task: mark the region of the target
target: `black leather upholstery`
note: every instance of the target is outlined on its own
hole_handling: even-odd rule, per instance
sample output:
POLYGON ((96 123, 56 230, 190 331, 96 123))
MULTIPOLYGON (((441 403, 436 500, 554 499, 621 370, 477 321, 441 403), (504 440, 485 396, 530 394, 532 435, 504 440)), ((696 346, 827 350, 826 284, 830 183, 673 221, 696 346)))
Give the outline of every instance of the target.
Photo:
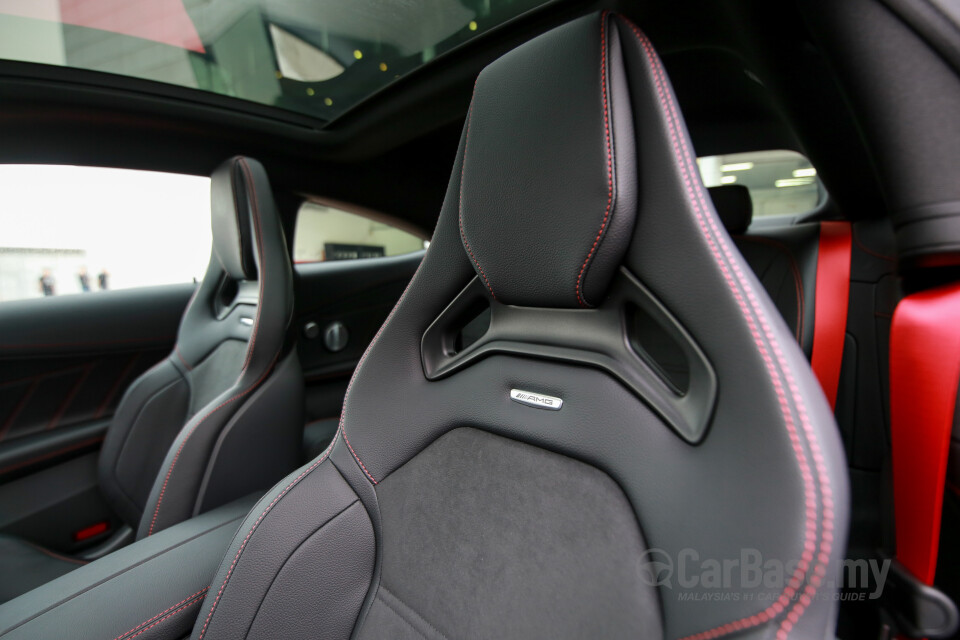
POLYGON ((58 554, 10 535, 0 535, 0 599, 0 603, 5 602, 23 593, 68 573, 87 563, 80 560, 58 554))
MULTIPOLYGON (((496 637, 529 637, 546 628, 553 636, 715 638, 738 631, 740 637, 825 637, 832 631, 848 500, 844 459, 830 410, 796 341, 720 225, 699 178, 690 143, 661 64, 644 34, 619 16, 591 15, 549 32, 494 63, 481 74, 464 136, 435 234, 418 272, 361 361, 348 389, 339 429, 329 450, 278 485, 251 511, 223 561, 193 635, 194 640, 297 635, 310 631, 328 638, 483 637, 496 622, 496 637), (570 310, 578 305, 572 249, 589 250, 598 231, 564 207, 555 212, 563 227, 538 236, 526 222, 550 223, 548 213, 527 202, 526 193, 566 192, 566 178, 587 190, 580 215, 602 222, 593 205, 603 201, 606 137, 597 133, 612 99, 619 121, 632 112, 633 128, 612 128, 618 175, 637 173, 636 216, 627 251, 607 276, 619 282, 632 274, 702 350, 720 382, 707 433, 696 447, 677 435, 652 408, 667 386, 636 394, 610 375, 602 362, 578 364, 575 348, 543 358, 539 334, 582 329, 588 317, 622 318, 599 275, 585 301, 598 309, 570 310), (424 335, 458 295, 486 275, 487 303, 521 322, 525 308, 503 306, 502 301, 551 307, 516 340, 447 375, 428 380, 421 357, 424 335), (762 586, 733 578, 722 590, 740 597, 722 599, 710 584, 650 579, 648 560, 676 560, 685 553, 717 562, 739 558, 745 549, 789 568, 782 579, 762 586), (541 133, 538 117, 563 124, 583 179, 562 173, 554 135, 524 136, 525 126, 541 133), (511 388, 560 397, 561 410, 548 411, 511 401, 511 388), (528 253, 563 273, 550 274, 512 245, 507 228, 520 222, 528 253), (483 155, 496 149, 516 176, 505 179, 483 155), (526 109, 526 114, 504 113, 499 101, 526 109), (634 606, 604 606, 625 593, 634 606), (589 595, 578 596, 580 585, 597 586, 589 595)), ((624 326, 617 320, 603 330, 622 342, 624 326)), ((638 356, 620 364, 647 367, 638 356)))
MULTIPOLYGON (((217 505, 270 485, 298 463, 298 442, 302 428, 302 376, 292 344, 292 270, 284 235, 265 170, 255 159, 233 158, 214 172, 211 183, 214 238, 252 236, 256 267, 244 266, 243 273, 257 275, 257 281, 241 280, 231 301, 227 292, 237 275, 217 240, 215 254, 195 297, 184 314, 175 350, 169 361, 190 385, 192 397, 187 419, 171 441, 158 444, 165 455, 154 477, 138 518, 130 521, 141 538, 217 505), (237 208, 233 226, 225 211, 237 208)), ((123 481, 114 474, 138 434, 111 427, 101 459, 101 481, 108 495, 124 494, 123 481), (114 444, 123 441, 123 450, 114 444)), ((145 438, 151 438, 145 425, 141 429, 145 438)))
POLYGON ((213 230, 213 251, 226 273, 235 280, 255 280, 257 276, 254 235, 254 221, 251 216, 252 210, 249 202, 243 164, 239 162, 228 162, 217 168, 213 174, 211 183, 212 195, 211 217, 213 230))
MULTIPOLYGON (((623 67, 600 59, 591 67, 580 62, 581 51, 555 39, 537 39, 487 68, 478 78, 466 126, 459 200, 459 219, 464 247, 494 298, 506 304, 549 307, 590 307, 600 303, 629 243, 636 213, 637 178, 633 152, 633 126, 623 67), (568 70, 566 75, 544 74, 543 61, 549 59, 568 70), (553 100, 563 101, 568 108, 544 110, 541 106, 553 100)), ((620 58, 618 40, 612 36, 609 56, 620 58)))
POLYGON ((778 227, 765 227, 752 232, 748 231, 752 220, 752 200, 748 189, 741 185, 725 185, 708 189, 711 199, 726 230, 731 234, 738 249, 765 289, 808 358, 812 355, 814 331, 816 282, 820 224, 815 222, 778 227))
POLYGON ((161 640, 177 640, 189 633, 207 595, 210 578, 216 569, 220 557, 255 498, 246 497, 202 515, 117 551, 0 606, 0 636, 5 640, 47 638, 70 638, 74 640, 161 640))
MULTIPOLYGON (((211 179, 214 247, 208 270, 184 313, 173 353, 131 384, 120 403, 106 435, 99 462, 99 484, 110 506, 141 538, 254 491, 262 491, 300 463, 304 383, 290 333, 293 303, 291 261, 264 167, 254 160, 237 156, 218 168, 211 179)), ((37 582, 6 573, 1 577, 7 597, 31 589, 37 582)), ((12 553, 30 546, 0 545, 12 553)), ((49 571, 62 568, 52 556, 49 571)))

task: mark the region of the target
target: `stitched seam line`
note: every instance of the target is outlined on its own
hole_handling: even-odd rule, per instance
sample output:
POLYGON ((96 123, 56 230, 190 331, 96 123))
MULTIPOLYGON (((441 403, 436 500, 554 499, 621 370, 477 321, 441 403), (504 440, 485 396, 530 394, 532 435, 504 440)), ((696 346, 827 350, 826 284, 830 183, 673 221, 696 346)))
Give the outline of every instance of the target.
POLYGON ((166 343, 175 339, 175 335, 166 337, 156 338, 146 337, 104 341, 78 342, 48 343, 21 344, 13 343, 8 343, 0 344, 0 351, 15 350, 60 348, 69 347, 99 347, 107 345, 115 345, 120 344, 140 346, 145 346, 166 343))
MULTIPOLYGON (((279 493, 264 510, 254 523, 239 547, 233 559, 225 577, 213 602, 197 639, 202 640, 219 602, 246 545, 262 521, 277 503, 286 494, 307 475, 318 467, 329 455, 343 430, 346 404, 350 390, 364 361, 387 325, 393 317, 397 309, 403 301, 423 263, 421 262, 397 303, 367 348, 356 368, 345 393, 344 408, 341 413, 338 429, 327 448, 314 463, 313 463, 279 493)), ((354 457, 359 460, 354 452, 354 457)))
POLYGON ((53 416, 44 428, 44 432, 55 429, 73 401, 94 368, 96 364, 90 363, 83 367, 81 374, 77 380, 71 387, 53 416))
POLYGON ((22 619, 7 628, 0 628, 0 637, 4 637, 13 631, 20 628, 55 609, 80 597, 108 582, 126 574, 149 562, 175 550, 213 531, 226 527, 235 525, 240 526, 244 520, 244 516, 237 516, 226 522, 216 524, 202 530, 193 533, 187 538, 160 550, 129 565, 110 573, 91 583, 69 594, 53 600, 50 604, 22 619))
POLYGON ((396 608, 390 604, 383 598, 378 596, 377 599, 389 610, 393 612, 396 616, 419 636, 424 639, 428 639, 428 636, 417 626, 396 608))
MULTIPOLYGON (((122 434, 122 439, 115 448, 117 452, 109 468, 115 487, 116 494, 128 503, 128 507, 138 514, 135 519, 139 520, 145 515, 148 504, 144 504, 142 508, 132 496, 128 494, 127 489, 119 479, 118 465, 125 452, 128 443, 136 425, 148 404, 174 385, 182 382, 188 384, 182 372, 178 369, 170 356, 168 356, 132 382, 129 389, 132 389, 151 372, 166 363, 170 364, 177 377, 165 385, 146 396, 140 404, 133 418, 128 424, 132 425, 122 434)), ((106 437, 103 442, 106 444, 106 437)))
POLYGON ((106 410, 107 407, 116 395, 123 381, 129 376, 140 357, 142 354, 138 352, 133 355, 105 396, 94 414, 94 418, 100 418, 106 410))
POLYGON ((734 296, 749 327, 775 389, 805 485, 805 506, 808 512, 805 533, 804 555, 787 586, 775 602, 760 613, 701 633, 688 636, 682 640, 698 640, 717 637, 730 632, 763 624, 776 617, 786 609, 805 577, 809 562, 807 548, 814 543, 815 531, 811 530, 810 508, 816 510, 816 503, 810 501, 813 496, 812 483, 807 462, 793 421, 793 417, 778 375, 768 352, 762 341, 746 303, 718 249, 719 240, 712 237, 706 225, 704 211, 700 207, 679 144, 681 137, 678 122, 674 122, 675 115, 667 98, 666 84, 661 78, 653 49, 637 29, 631 24, 635 34, 644 50, 657 87, 658 94, 669 128, 674 151, 679 164, 690 203, 694 208, 699 226, 730 289, 734 296))
POLYGON ((363 365, 372 349, 404 300, 414 280, 418 275, 423 263, 422 260, 420 264, 395 305, 363 354, 354 371, 344 395, 344 403, 341 412, 337 435, 334 435, 333 443, 341 432, 349 450, 363 472, 374 486, 379 483, 367 469, 348 440, 344 426, 349 395, 355 381, 363 365))
MULTIPOLYGON (((817 435, 809 421, 799 389, 760 304, 752 288, 737 264, 730 246, 724 239, 726 235, 719 230, 717 217, 708 215, 707 197, 700 182, 692 181, 705 218, 712 229, 717 243, 724 252, 728 262, 739 280, 777 360, 782 374, 793 397, 795 409, 798 415, 813 460, 822 501, 822 513, 820 541, 813 572, 800 596, 778 629, 777 640, 785 640, 802 615, 812 602, 813 597, 823 582, 832 549, 834 524, 834 506, 830 481, 824 462, 817 435)), ((688 170, 691 175, 696 175, 696 166, 685 138, 680 135, 688 170)), ((806 516, 814 521, 813 529, 815 533, 818 501, 817 484, 810 479, 813 490, 814 510, 808 510, 806 516)), ((669 104, 675 122, 680 123, 675 102, 671 97, 669 104)), ((659 75, 662 79, 665 75, 658 58, 654 57, 659 75)), ((804 555, 814 551, 805 547, 804 555)), ((806 454, 801 447, 805 461, 806 454)))
MULTIPOLYGON (((473 103, 471 98, 471 102, 466 121, 466 129, 464 143, 464 149, 461 167, 461 171, 459 191, 458 220, 461 238, 467 251, 484 281, 492 297, 497 300, 491 284, 478 260, 474 254, 467 240, 463 224, 462 210, 463 206, 463 183, 465 168, 467 145, 468 145, 473 103)), ((473 89, 475 93, 476 82, 473 89)))
POLYGON ((742 235, 738 237, 745 241, 758 243, 767 245, 781 251, 787 258, 789 262, 791 271, 794 277, 798 307, 797 328, 797 337, 798 343, 802 344, 804 325, 804 316, 805 304, 802 279, 797 263, 793 255, 785 245, 777 241, 767 238, 742 235))
POLYGON ((328 456, 339 434, 339 429, 331 443, 321 456, 290 483, 276 496, 258 517, 240 545, 228 570, 224 580, 212 604, 197 640, 202 640, 219 601, 222 596, 242 553, 251 537, 271 509, 295 486, 304 478, 321 464, 328 456))
MULTIPOLYGON (((663 72, 649 42, 636 26, 624 19, 633 31, 646 54, 668 125, 685 184, 699 224, 719 266, 749 325, 757 346, 763 358, 780 401, 786 424, 805 486, 806 519, 804 552, 797 569, 778 600, 762 612, 705 632, 688 636, 685 640, 712 638, 767 622, 784 611, 803 582, 815 547, 817 502, 816 489, 796 427, 776 369, 762 341, 746 305, 717 247, 722 248, 771 344, 796 401, 796 408, 809 443, 824 492, 824 534, 821 540, 821 553, 817 561, 829 556, 829 545, 832 540, 832 499, 815 436, 809 424, 792 377, 753 293, 711 217, 701 189, 698 200, 690 174, 692 163, 685 140, 679 134, 679 119, 663 79, 663 72), (712 226, 715 237, 711 237, 704 223, 712 226), (680 154, 678 138, 684 147, 685 155, 680 154)), ((795 624, 790 618, 798 619, 811 596, 818 586, 825 571, 824 566, 818 566, 804 593, 783 624, 795 624)), ((777 638, 785 638, 790 630, 782 625, 777 638)))
POLYGON ((345 443, 347 444, 348 448, 355 459, 364 473, 367 477, 375 486, 378 482, 367 469, 360 459, 358 455, 350 444, 348 439, 345 433, 343 435, 345 443))
POLYGON ((201 420, 199 420, 183 439, 169 467, 162 486, 148 532, 148 536, 152 535, 158 516, 161 504, 165 494, 166 489, 174 468, 187 442, 194 432, 211 416, 221 409, 235 401, 247 395, 255 389, 262 382, 272 369, 272 362, 270 367, 268 367, 260 377, 249 387, 244 391, 223 402, 204 416, 201 420))
MULTIPOLYGON (((281 573, 297 552, 319 532, 331 525, 360 501, 359 496, 321 524, 316 527, 313 531, 302 538, 286 555, 284 559, 277 567, 269 583, 264 591, 264 597, 260 600, 254 613, 250 618, 247 626, 241 637, 248 638, 251 630, 256 622, 262 608, 281 573)), ((341 472, 334 467, 339 474, 341 472)))
POLYGON ((608 186, 608 198, 600 227, 593 243, 580 269, 575 288, 577 301, 581 307, 586 308, 590 306, 585 299, 582 291, 584 275, 596 252, 602 237, 608 225, 613 199, 613 175, 611 141, 609 123, 609 109, 607 83, 607 64, 606 25, 608 12, 604 11, 601 15, 601 80, 606 150, 607 150, 607 161, 606 165, 608 186))
POLYGON ((140 630, 136 633, 126 638, 125 640, 131 640, 141 635, 150 629, 158 625, 188 608, 202 601, 202 598, 188 603, 179 608, 140 630))
POLYGON ((62 555, 49 550, 41 546, 28 541, 22 540, 21 542, 37 551, 55 559, 62 561, 67 562, 81 566, 88 564, 89 561, 86 561, 62 555))
MULTIPOLYGON (((179 348, 179 340, 180 336, 179 329, 175 338, 174 351, 177 355, 188 371, 192 371, 192 366, 183 356, 179 348)), ((202 284, 197 284, 187 303, 183 315, 186 317, 199 294, 202 284)))
POLYGON ((30 384, 13 409, 8 415, 2 426, 0 426, 0 440, 3 440, 12 426, 39 386, 43 378, 37 376, 30 384))
MULTIPOLYGON (((263 307, 263 298, 265 278, 265 270, 263 262, 263 254, 262 229, 260 219, 260 215, 255 188, 249 168, 241 157, 238 161, 252 193, 251 204, 253 209, 257 235, 258 254, 260 258, 259 273, 259 298, 256 316, 244 364, 237 381, 243 377, 251 361, 260 324, 261 315, 263 307)), ((220 409, 250 393, 267 377, 278 357, 278 352, 260 377, 246 390, 224 402, 207 414, 198 422, 194 426, 184 438, 173 459, 165 477, 147 535, 152 535, 157 521, 160 508, 167 487, 174 468, 188 440, 201 424, 220 409)))
POLYGON ((447 636, 441 632, 432 624, 414 609, 403 601, 395 594, 388 589, 381 582, 378 592, 378 598, 381 602, 395 613, 423 637, 428 637, 414 622, 422 623, 424 625, 436 635, 446 640, 447 636), (404 607, 415 618, 411 620, 400 610, 400 606, 404 607), (390 598, 396 601, 396 605, 391 603, 385 598, 380 595, 381 592, 390 598))
MULTIPOLYGON (((161 617, 191 600, 203 594, 210 588, 206 587, 196 593, 191 595, 179 602, 139 624, 132 629, 118 636, 115 640, 120 640, 125 637, 161 617)), ((147 630, 142 628, 141 632, 147 630)))
POLYGON ((96 444, 104 440, 104 436, 98 436, 82 441, 27 460, 13 464, 0 470, 0 476, 10 472, 57 456, 72 451, 96 444))
POLYGON ((192 371, 193 367, 188 363, 182 354, 179 348, 179 345, 177 345, 174 350, 180 361, 186 367, 187 371, 192 371))

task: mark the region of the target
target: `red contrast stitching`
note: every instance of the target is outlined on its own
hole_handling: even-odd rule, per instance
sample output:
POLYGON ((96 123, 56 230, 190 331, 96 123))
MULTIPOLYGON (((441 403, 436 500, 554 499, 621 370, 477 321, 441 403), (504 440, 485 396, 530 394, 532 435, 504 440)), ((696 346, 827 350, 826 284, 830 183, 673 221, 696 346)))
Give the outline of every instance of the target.
MULTIPOLYGON (((263 306, 263 297, 265 277, 265 271, 263 263, 262 230, 260 222, 260 217, 255 188, 250 171, 244 160, 240 158, 238 162, 253 193, 252 205, 256 227, 260 262, 259 301, 254 326, 243 367, 238 378, 238 383, 248 368, 251 360, 260 323, 260 319, 263 306)), ((258 379, 242 393, 236 395, 224 402, 208 413, 194 425, 183 439, 169 467, 159 494, 156 506, 147 535, 152 535, 169 480, 176 464, 188 440, 196 430, 205 420, 225 406, 245 396, 255 389, 266 377, 270 372, 279 355, 279 351, 258 379)))
POLYGON ((26 541, 21 541, 26 545, 48 556, 58 560, 82 566, 88 564, 89 561, 82 560, 65 556, 49 550, 39 545, 26 541))
POLYGON ((147 626, 125 640, 131 640, 139 636, 147 631, 188 608, 203 601, 201 599, 197 599, 182 606, 171 613, 147 626))
POLYGON ((66 453, 102 442, 104 438, 103 436, 96 436, 96 437, 85 440, 30 459, 13 464, 0 470, 0 476, 14 470, 40 462, 66 453))
POLYGON ((94 368, 95 363, 89 363, 83 367, 83 371, 77 380, 72 386, 56 411, 47 424, 44 430, 54 430, 73 401, 94 368))
POLYGON ((466 120, 466 129, 464 143, 464 151, 461 166, 461 172, 459 190, 458 221, 461 237, 467 251, 477 268, 493 298, 497 299, 491 284, 486 275, 478 260, 473 253, 465 234, 462 216, 463 192, 463 181, 465 170, 466 152, 469 139, 470 126, 472 115, 472 100, 466 120))
MULTIPOLYGON (((251 527, 238 549, 214 600, 199 634, 198 640, 202 640, 218 604, 246 545, 259 525, 280 499, 305 477, 327 459, 342 432, 344 434, 345 407, 352 386, 364 362, 378 340, 384 329, 390 322, 406 295, 420 270, 422 261, 396 304, 368 346, 354 371, 345 393, 344 409, 341 413, 338 429, 326 450, 316 460, 281 491, 262 512, 251 527)), ((351 448, 351 452, 362 468, 366 471, 355 452, 351 448)), ((367 472, 367 476, 374 484, 378 483, 367 472)))
POLYGON ((36 348, 88 347, 95 347, 111 345, 148 345, 168 343, 174 341, 177 336, 169 336, 167 337, 157 337, 153 338, 147 337, 124 339, 104 341, 48 343, 20 344, 12 343, 4 344, 0 344, 0 350, 22 350, 36 348))
POLYGON ((697 192, 698 183, 690 177, 692 158, 686 141, 679 132, 679 117, 666 85, 664 73, 649 42, 636 26, 624 18, 645 51, 671 133, 671 137, 690 201, 694 208, 700 228, 749 326, 777 393, 793 449, 797 459, 804 485, 806 520, 804 550, 796 571, 776 602, 760 613, 687 637, 682 640, 705 640, 766 623, 785 611, 805 578, 815 550, 817 501, 816 487, 777 371, 761 339, 747 306, 718 250, 722 249, 742 287, 780 364, 780 368, 794 397, 795 407, 811 450, 823 496, 823 511, 822 532, 816 566, 803 593, 783 621, 777 633, 778 640, 784 640, 810 603, 825 574, 833 539, 833 509, 832 492, 815 432, 810 424, 793 378, 758 302, 712 217, 701 189, 697 192), (714 236, 710 235, 705 224, 712 229, 714 236), (684 149, 681 155, 677 140, 684 149))
POLYGON ((347 444, 348 448, 355 459, 365 474, 375 486, 378 482, 367 469, 353 448, 350 444, 347 438, 345 432, 343 435, 345 443, 347 444))
POLYGON ((192 371, 192 367, 186 360, 183 356, 179 348, 179 346, 175 346, 174 350, 179 359, 182 363, 187 369, 188 371, 192 371))
POLYGON ((130 374, 141 355, 139 352, 134 354, 128 362, 104 397, 97 409, 94 418, 100 418, 106 410, 113 398, 114 398, 122 383, 130 374))
POLYGON ((252 385, 242 392, 225 401, 209 412, 194 425, 183 439, 169 467, 159 494, 156 506, 147 535, 152 535, 158 516, 161 504, 170 478, 173 470, 187 442, 191 436, 204 421, 222 408, 243 397, 250 393, 262 382, 272 369, 273 363, 271 364, 252 385))
MULTIPOLYGON (((362 356, 355 369, 347 388, 345 392, 343 410, 341 411, 340 420, 337 433, 343 433, 344 440, 353 456, 362 470, 375 486, 378 482, 367 469, 349 442, 345 432, 344 426, 346 411, 346 405, 354 382, 361 368, 373 346, 379 339, 383 331, 389 323, 406 295, 413 281, 419 272, 423 262, 421 262, 417 269, 398 301, 385 320, 375 335, 367 349, 362 356)), ((333 441, 336 442, 336 434, 333 441)))
POLYGON ((258 517, 242 542, 229 568, 225 578, 216 596, 199 635, 198 640, 202 640, 213 614, 242 553, 246 545, 264 518, 282 497, 286 494, 307 475, 320 465, 328 456, 340 432, 339 428, 330 444, 321 456, 288 485, 277 495, 258 517))
POLYGON ((611 142, 609 124, 609 112, 606 69, 607 65, 606 26, 608 12, 604 11, 601 15, 601 79, 604 116, 605 139, 607 154, 608 199, 601 224, 595 239, 580 269, 576 284, 576 297, 581 307, 585 308, 589 306, 583 295, 582 286, 585 273, 598 247, 609 220, 613 195, 613 176, 611 142))
POLYGON ((791 271, 794 278, 798 308, 797 321, 797 329, 796 336, 798 341, 802 346, 803 338, 805 301, 804 297, 802 278, 795 259, 792 253, 785 245, 775 240, 769 238, 754 236, 740 235, 739 239, 746 241, 759 243, 768 245, 782 252, 787 258, 789 262, 791 271))
POLYGON ((41 378, 37 376, 30 385, 7 417, 0 429, 0 441, 4 438, 13 424, 33 395, 40 384, 41 378))
MULTIPOLYGON (((137 635, 145 631, 155 625, 141 629, 141 627, 155 621, 158 623, 163 621, 161 620, 156 620, 174 609, 184 604, 209 590, 209 587, 205 587, 196 593, 175 604, 147 620, 143 621, 132 629, 118 636, 113 640, 120 640, 139 629, 140 631, 137 635)), ((192 601, 188 606, 195 604, 192 601)))
MULTIPOLYGON (((179 348, 179 332, 178 330, 177 341, 174 346, 174 351, 188 371, 192 371, 193 367, 183 356, 179 348)), ((200 291, 202 284, 197 284, 185 307, 184 316, 189 312, 200 291)))

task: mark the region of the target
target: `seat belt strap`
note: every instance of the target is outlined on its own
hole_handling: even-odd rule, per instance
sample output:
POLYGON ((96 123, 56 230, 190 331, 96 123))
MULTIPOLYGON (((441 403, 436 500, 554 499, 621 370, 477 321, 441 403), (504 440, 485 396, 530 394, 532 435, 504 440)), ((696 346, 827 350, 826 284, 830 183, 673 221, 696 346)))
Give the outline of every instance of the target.
POLYGON ((852 241, 851 225, 847 222, 826 221, 821 223, 816 272, 814 337, 811 361, 812 367, 830 404, 831 409, 835 409, 842 361, 849 301, 852 241))

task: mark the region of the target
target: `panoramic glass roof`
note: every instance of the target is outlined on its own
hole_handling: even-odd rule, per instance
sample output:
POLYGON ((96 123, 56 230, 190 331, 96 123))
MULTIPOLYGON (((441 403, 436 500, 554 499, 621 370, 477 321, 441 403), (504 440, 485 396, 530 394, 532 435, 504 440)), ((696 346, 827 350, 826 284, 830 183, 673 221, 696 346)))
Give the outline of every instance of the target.
POLYGON ((281 108, 329 120, 405 74, 491 28, 547 1, 543 0, 0 0, 0 58, 107 72, 193 88, 281 108))

